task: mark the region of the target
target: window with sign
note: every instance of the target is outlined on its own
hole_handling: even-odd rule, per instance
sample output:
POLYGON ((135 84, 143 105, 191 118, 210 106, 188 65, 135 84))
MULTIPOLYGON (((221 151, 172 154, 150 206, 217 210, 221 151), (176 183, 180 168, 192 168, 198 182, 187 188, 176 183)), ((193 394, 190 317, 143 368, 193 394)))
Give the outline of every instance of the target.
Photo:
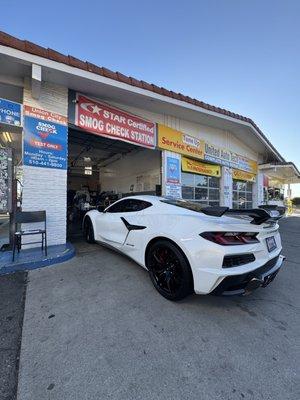
POLYGON ((183 199, 196 201, 203 204, 210 205, 214 206, 219 205, 220 199, 220 178, 182 172, 182 197, 183 199))
POLYGON ((233 208, 236 209, 248 209, 253 207, 252 199, 253 195, 253 184, 254 183, 245 181, 239 180, 233 180, 233 208))

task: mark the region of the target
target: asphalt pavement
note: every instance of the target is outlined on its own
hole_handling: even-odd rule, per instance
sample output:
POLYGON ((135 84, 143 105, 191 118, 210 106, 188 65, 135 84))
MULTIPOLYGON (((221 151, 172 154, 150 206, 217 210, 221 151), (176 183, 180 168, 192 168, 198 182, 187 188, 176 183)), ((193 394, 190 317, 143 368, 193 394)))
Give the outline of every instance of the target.
POLYGON ((300 398, 299 370, 300 350, 299 339, 300 317, 300 218, 292 217, 281 221, 284 252, 287 257, 286 263, 274 281, 267 287, 245 297, 192 296, 178 303, 169 302, 160 296, 153 287, 146 271, 128 259, 98 245, 77 244, 77 256, 66 263, 29 272, 22 342, 18 394, 18 400, 98 400, 103 399, 126 400, 170 399, 209 400, 261 399, 266 400, 295 400, 300 398))

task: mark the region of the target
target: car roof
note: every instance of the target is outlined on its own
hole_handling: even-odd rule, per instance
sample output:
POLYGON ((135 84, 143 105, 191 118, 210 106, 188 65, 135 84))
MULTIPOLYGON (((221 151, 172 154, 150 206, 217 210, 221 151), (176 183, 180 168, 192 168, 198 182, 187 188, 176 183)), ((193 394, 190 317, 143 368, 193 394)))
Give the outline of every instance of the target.
POLYGON ((148 201, 153 203, 158 202, 161 200, 166 199, 165 197, 152 195, 131 195, 133 196, 128 196, 124 197, 121 199, 120 200, 128 199, 132 199, 139 200, 148 201))

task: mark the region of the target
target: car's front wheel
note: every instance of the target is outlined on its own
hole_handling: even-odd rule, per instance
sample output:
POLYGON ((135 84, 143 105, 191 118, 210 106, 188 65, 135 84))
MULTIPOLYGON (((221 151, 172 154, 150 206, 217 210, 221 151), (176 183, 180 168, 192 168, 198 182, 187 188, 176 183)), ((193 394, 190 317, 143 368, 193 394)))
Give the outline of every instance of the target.
POLYGON ((87 242, 91 244, 95 243, 94 232, 93 226, 91 221, 89 217, 86 217, 84 221, 84 235, 86 242, 87 242))
POLYGON ((151 245, 151 246, 148 250, 146 256, 146 265, 149 271, 150 277, 154 286, 160 294, 169 300, 173 300, 174 301, 183 299, 193 291, 193 279, 191 270, 189 264, 181 250, 175 245, 167 240, 160 240, 151 245))

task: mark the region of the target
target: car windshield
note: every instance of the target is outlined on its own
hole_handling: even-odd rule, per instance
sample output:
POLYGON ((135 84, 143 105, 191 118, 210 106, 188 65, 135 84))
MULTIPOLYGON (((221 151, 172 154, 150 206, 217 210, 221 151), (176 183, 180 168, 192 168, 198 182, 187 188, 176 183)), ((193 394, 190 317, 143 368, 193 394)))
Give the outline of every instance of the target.
POLYGON ((164 199, 159 201, 161 201, 161 202, 179 207, 194 211, 198 212, 202 212, 202 210, 205 206, 206 207, 208 206, 200 203, 183 200, 177 199, 164 199))

